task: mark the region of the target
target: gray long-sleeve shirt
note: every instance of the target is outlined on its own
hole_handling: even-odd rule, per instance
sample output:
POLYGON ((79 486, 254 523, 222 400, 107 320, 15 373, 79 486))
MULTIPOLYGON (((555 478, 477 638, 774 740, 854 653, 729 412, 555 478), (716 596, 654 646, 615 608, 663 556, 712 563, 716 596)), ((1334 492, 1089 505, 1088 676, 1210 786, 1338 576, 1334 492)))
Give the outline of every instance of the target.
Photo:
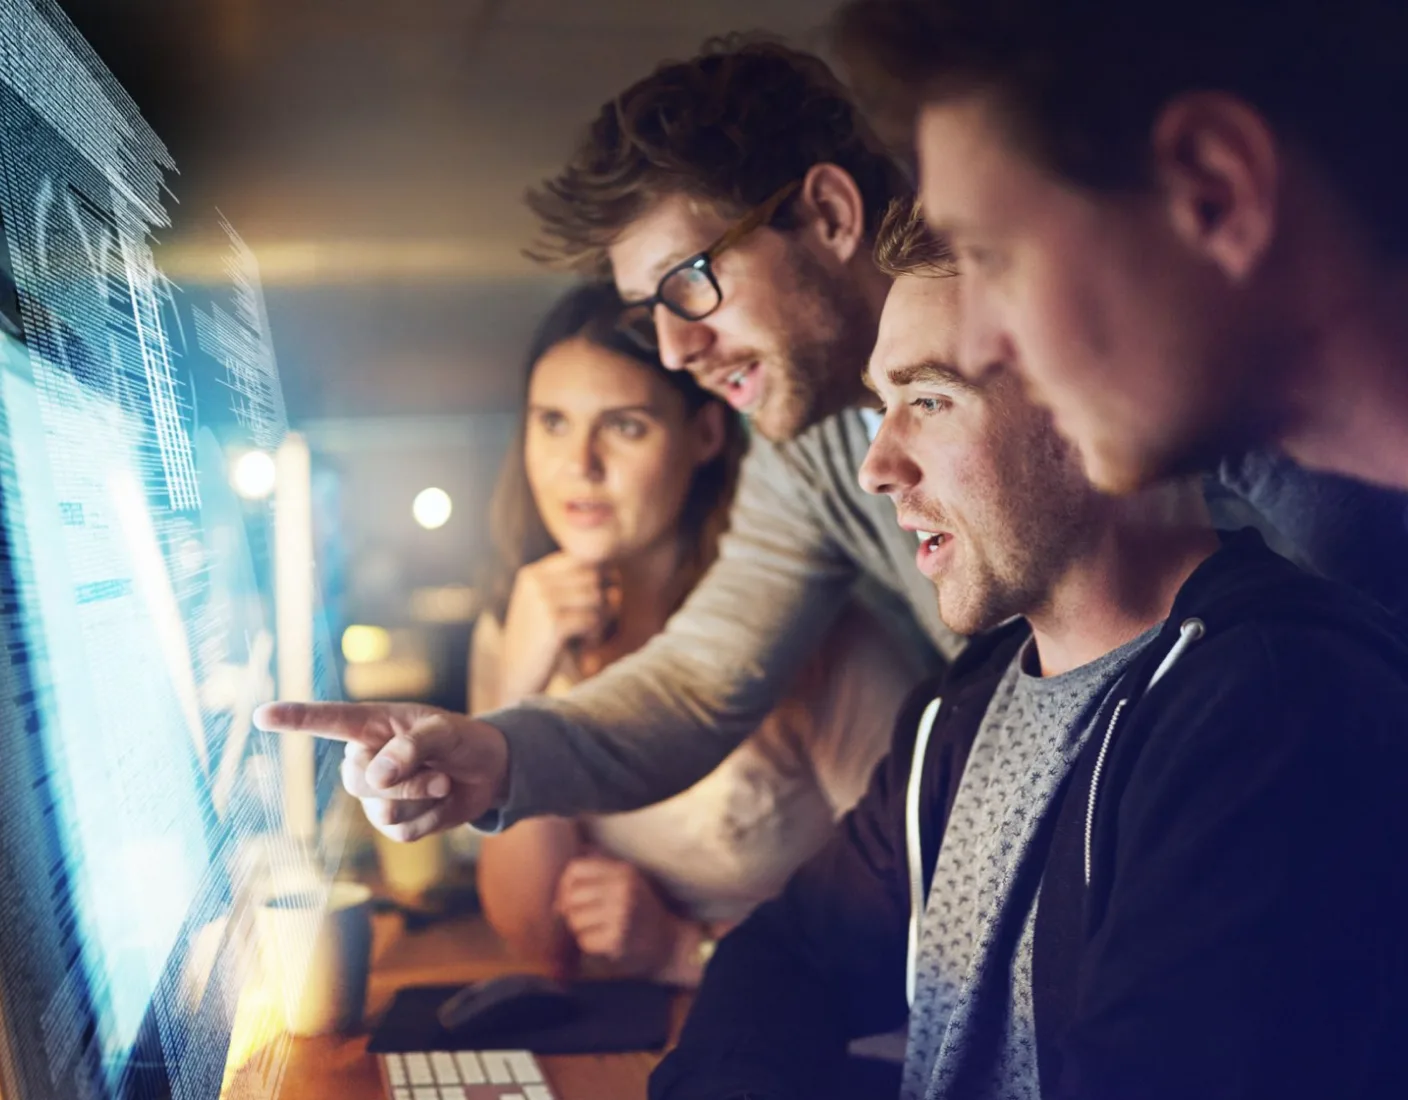
POLYGON ((510 749, 509 800, 501 824, 537 813, 572 814, 631 810, 674 795, 712 770, 753 731, 775 703, 856 585, 900 638, 950 657, 962 643, 939 619, 933 586, 915 567, 916 536, 899 528, 891 501, 865 494, 856 479, 870 440, 860 411, 847 409, 782 445, 755 438, 743 470, 729 532, 721 542, 719 558, 662 632, 636 653, 615 663, 559 700, 539 699, 482 716, 505 733, 510 749))
MULTIPOLYGON (((612 665, 561 700, 536 700, 482 716, 505 734, 510 750, 509 798, 502 812, 480 824, 492 828, 531 815, 627 811, 673 796, 710 772, 751 733, 776 703, 857 582, 896 634, 951 658, 962 644, 939 620, 933 586, 915 567, 916 538, 898 527, 891 501, 864 493, 856 477, 871 440, 861 411, 852 409, 829 418, 782 445, 756 438, 743 472, 728 534, 717 561, 664 631, 636 653, 612 665)), ((1408 496, 1305 470, 1278 456, 1254 455, 1222 466, 1220 482, 1258 511, 1261 523, 1279 533, 1284 546, 1318 571, 1361 589, 1400 615, 1408 615, 1408 496)))

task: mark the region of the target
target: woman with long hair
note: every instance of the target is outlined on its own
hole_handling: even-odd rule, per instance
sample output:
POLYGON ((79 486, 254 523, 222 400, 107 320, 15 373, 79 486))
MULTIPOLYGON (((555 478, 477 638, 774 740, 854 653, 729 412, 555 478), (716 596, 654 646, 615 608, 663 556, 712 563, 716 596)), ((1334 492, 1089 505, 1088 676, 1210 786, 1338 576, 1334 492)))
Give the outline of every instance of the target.
MULTIPOLYGON (((682 372, 670 371, 616 328, 620 302, 611 286, 588 285, 569 292, 542 323, 527 357, 523 423, 501 471, 491 516, 497 558, 486 584, 487 606, 475 629, 470 672, 471 711, 483 712, 539 693, 558 694, 647 643, 678 607, 716 556, 746 440, 741 418, 682 372)), ((793 869, 821 845, 836 818, 857 801, 887 744, 898 706, 921 673, 865 612, 848 609, 785 698, 753 735, 704 780, 672 799, 633 813, 584 818, 528 820, 484 841, 479 868, 480 891, 488 919, 519 954, 565 975, 584 956, 605 961, 613 972, 695 985, 717 935, 779 889, 793 869)))

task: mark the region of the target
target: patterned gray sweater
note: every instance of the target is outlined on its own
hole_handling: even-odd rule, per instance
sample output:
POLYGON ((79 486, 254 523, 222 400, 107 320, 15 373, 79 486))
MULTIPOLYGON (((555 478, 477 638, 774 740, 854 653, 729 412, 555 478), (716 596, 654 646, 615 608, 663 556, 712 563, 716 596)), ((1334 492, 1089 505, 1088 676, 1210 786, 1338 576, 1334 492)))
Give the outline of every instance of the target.
POLYGON ((1026 643, 1000 681, 975 739, 943 838, 920 929, 916 996, 911 1015, 901 1097, 910 1100, 1039 1100, 1031 969, 1036 903, 1044 854, 1032 848, 1039 825, 1090 736, 1101 702, 1126 666, 1157 635, 1160 624, 1112 652, 1062 675, 1044 678, 1027 670, 1036 666, 1033 642, 1026 643))

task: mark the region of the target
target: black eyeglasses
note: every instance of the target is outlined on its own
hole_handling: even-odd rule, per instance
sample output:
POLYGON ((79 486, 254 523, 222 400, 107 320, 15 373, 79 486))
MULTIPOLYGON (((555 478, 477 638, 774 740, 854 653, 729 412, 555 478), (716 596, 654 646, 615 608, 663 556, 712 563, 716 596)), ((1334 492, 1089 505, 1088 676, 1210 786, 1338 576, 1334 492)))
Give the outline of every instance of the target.
POLYGON ((783 202, 801 185, 794 179, 748 213, 705 250, 680 262, 665 272, 658 282, 655 294, 647 298, 625 303, 618 323, 619 329, 648 352, 658 350, 658 337, 654 320, 655 308, 661 305, 685 321, 701 321, 722 305, 723 295, 712 266, 713 260, 754 231, 770 222, 783 202))

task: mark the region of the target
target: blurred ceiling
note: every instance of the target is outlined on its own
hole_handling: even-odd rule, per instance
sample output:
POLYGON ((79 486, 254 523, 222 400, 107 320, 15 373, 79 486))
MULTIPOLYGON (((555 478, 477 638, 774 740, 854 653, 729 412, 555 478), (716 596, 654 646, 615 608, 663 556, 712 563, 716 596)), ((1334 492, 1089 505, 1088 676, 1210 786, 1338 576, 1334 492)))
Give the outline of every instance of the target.
MULTIPOLYGON (((259 255, 290 413, 295 417, 456 414, 511 408, 517 397, 521 351, 538 316, 565 282, 532 267, 519 253, 534 231, 520 198, 525 187, 554 172, 599 104, 667 58, 689 56, 707 36, 734 30, 765 30, 814 48, 833 5, 823 0, 65 0, 61 2, 171 146, 183 173, 171 183, 184 208, 220 207, 259 255)), ((198 242, 176 240, 169 254, 177 280, 198 278, 211 267, 198 242)))

